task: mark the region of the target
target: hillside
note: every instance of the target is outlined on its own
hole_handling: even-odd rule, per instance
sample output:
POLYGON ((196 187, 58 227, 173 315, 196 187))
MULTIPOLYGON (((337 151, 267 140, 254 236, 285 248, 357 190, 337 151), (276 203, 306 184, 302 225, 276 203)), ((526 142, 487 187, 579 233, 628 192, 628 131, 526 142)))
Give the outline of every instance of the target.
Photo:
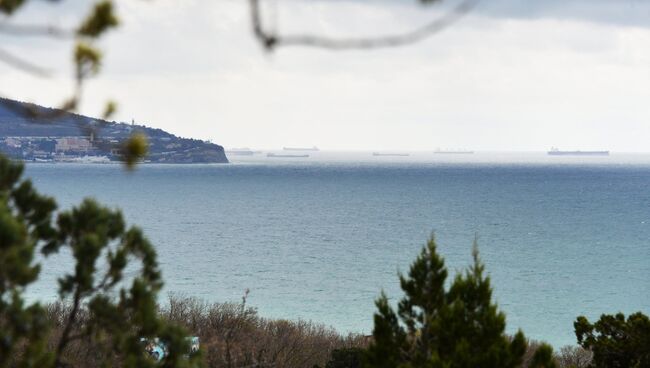
POLYGON ((69 161, 88 156, 110 160, 119 160, 120 144, 135 132, 145 133, 149 142, 149 154, 146 161, 164 163, 228 163, 222 146, 199 140, 178 137, 163 130, 140 125, 112 122, 27 103, 0 98, 0 151, 14 158, 27 160, 50 161, 69 161))

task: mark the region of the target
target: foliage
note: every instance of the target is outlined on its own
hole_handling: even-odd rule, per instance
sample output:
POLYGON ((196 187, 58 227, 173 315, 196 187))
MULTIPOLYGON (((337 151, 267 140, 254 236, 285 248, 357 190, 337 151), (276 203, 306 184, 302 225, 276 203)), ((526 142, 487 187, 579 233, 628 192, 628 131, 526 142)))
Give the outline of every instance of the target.
POLYGON ((111 1, 105 0, 95 4, 93 11, 82 23, 77 32, 79 35, 89 37, 98 37, 108 29, 119 25, 119 21, 113 10, 113 5, 111 1))
POLYGON ((578 317, 574 324, 576 336, 579 344, 584 348, 593 351, 593 360, 590 366, 595 368, 608 367, 650 367, 650 319, 640 312, 629 315, 626 319, 624 314, 620 313, 613 315, 602 315, 598 321, 592 324, 583 316, 578 317))
POLYGON ((25 1, 26 0, 3 0, 1 1, 0 2, 0 12, 3 13, 7 14, 11 14, 17 9, 21 6, 22 6, 25 1))
MULTIPOLYGON (((369 367, 399 367, 403 368, 420 367, 443 367, 454 368, 461 367, 504 368, 521 366, 527 343, 521 330, 511 339, 505 333, 505 315, 497 310, 497 306, 491 302, 492 291, 489 277, 484 276, 484 266, 479 259, 476 244, 473 253, 474 263, 465 273, 457 275, 447 291, 445 284, 448 274, 443 260, 436 252, 436 242, 432 237, 410 268, 408 276, 400 275, 400 283, 405 295, 398 304, 397 311, 393 310, 384 294, 376 301, 378 310, 374 317, 373 341, 364 357, 364 366, 369 367)), ((551 348, 544 345, 542 349, 538 349, 533 360, 535 367, 554 367, 551 348)))
POLYGON ((531 363, 527 366, 530 368, 553 368, 557 367, 551 346, 546 344, 542 344, 535 352, 532 358, 531 363))
POLYGON ((122 159, 128 169, 133 169, 140 160, 145 157, 148 151, 148 141, 146 136, 142 133, 134 133, 122 146, 122 159))
POLYGON ((28 180, 20 180, 24 166, 0 156, 0 367, 14 366, 35 367, 67 367, 66 356, 67 350, 73 341, 84 340, 93 344, 102 365, 133 367, 155 366, 154 362, 143 354, 140 337, 158 337, 168 344, 170 355, 162 364, 167 367, 178 367, 196 365, 196 359, 183 357, 190 351, 183 330, 161 320, 156 314, 156 296, 162 285, 161 277, 153 247, 138 228, 126 228, 121 212, 104 207, 89 199, 71 210, 57 213, 55 200, 38 194, 28 180), (54 346, 46 345, 53 337, 50 332, 52 324, 46 317, 46 311, 38 303, 27 305, 24 296, 26 287, 37 280, 41 265, 34 262, 34 253, 40 248, 45 256, 64 251, 74 259, 74 269, 59 278, 59 294, 62 301, 69 303, 70 309, 60 326, 54 346), (135 267, 134 260, 140 261, 140 268, 133 277, 125 278, 126 266, 135 267))
POLYGON ((290 321, 279 319, 267 319, 259 316, 256 310, 241 303, 209 303, 191 298, 181 298, 172 296, 168 304, 160 312, 162 318, 185 327, 200 338, 203 363, 208 367, 221 368, 267 367, 280 368, 311 368, 315 366, 324 367, 333 349, 362 348, 366 346, 365 339, 358 335, 343 336, 331 328, 315 323, 304 321, 290 321))
MULTIPOLYGON (((100 0, 93 3, 91 11, 81 19, 79 24, 74 31, 70 32, 50 26, 42 26, 41 32, 45 35, 56 35, 73 37, 75 41, 72 52, 72 59, 74 63, 75 89, 74 93, 62 103, 61 109, 65 111, 75 111, 79 105, 82 95, 82 86, 85 80, 98 74, 101 69, 103 55, 101 51, 96 45, 96 41, 109 31, 119 25, 119 19, 115 12, 115 8, 111 0, 100 0)), ((128 169, 133 168, 134 164, 144 158, 148 150, 141 146, 147 142, 142 137, 134 134, 123 145, 123 158, 128 169)), ((25 0, 0 0, 0 15, 11 16, 29 2, 25 0)), ((117 109, 115 101, 108 101, 101 116, 105 119, 110 118, 117 109)), ((26 59, 18 62, 27 70, 37 71, 42 74, 43 69, 32 65, 26 59)), ((25 32, 29 33, 40 30, 37 27, 27 27, 25 32)), ((22 29, 20 25, 14 28, 15 34, 20 34, 22 29)), ((37 110, 27 112, 31 115, 41 117, 37 110)), ((15 56, 14 60, 21 60, 15 56)))
MULTIPOLYGON (((75 38, 75 44, 73 48, 73 58, 75 65, 77 84, 77 90, 72 98, 65 102, 63 106, 65 110, 72 110, 76 108, 80 99, 81 85, 84 79, 98 72, 101 59, 101 53, 93 43, 111 29, 119 26, 119 20, 115 13, 112 0, 100 0, 93 3, 93 7, 89 14, 82 18, 78 27, 72 33, 52 26, 43 26, 41 30, 37 27, 28 27, 23 30, 28 34, 40 31, 45 35, 71 36, 75 38)), ((0 14, 11 16, 30 1, 24 0, 0 0, 0 14)), ((20 34, 23 28, 19 25, 13 28, 16 34, 20 34)), ((27 64, 27 60, 21 62, 27 64)))
POLYGON ((362 355, 364 350, 357 348, 350 348, 346 349, 337 349, 332 351, 331 358, 327 364, 326 364, 325 368, 361 368, 361 363, 362 355))
POLYGON ((56 205, 53 199, 38 195, 28 181, 18 182, 22 172, 22 167, 0 156, 0 367, 8 366, 12 356, 25 340, 29 340, 22 363, 25 366, 46 366, 54 361, 52 355, 46 352, 44 344, 47 328, 43 315, 43 309, 38 304, 26 305, 23 296, 25 288, 37 279, 41 267, 33 263, 34 253, 39 242, 51 241, 57 232, 50 224, 56 205))
POLYGON ((76 65, 76 73, 78 78, 82 79, 92 75, 96 75, 99 71, 100 67, 100 63, 102 56, 100 51, 85 43, 78 43, 75 50, 74 60, 76 65))
POLYGON ((575 346, 565 346, 561 348, 557 357, 557 360, 560 367, 581 368, 588 368, 592 360, 593 355, 592 352, 581 347, 575 346))

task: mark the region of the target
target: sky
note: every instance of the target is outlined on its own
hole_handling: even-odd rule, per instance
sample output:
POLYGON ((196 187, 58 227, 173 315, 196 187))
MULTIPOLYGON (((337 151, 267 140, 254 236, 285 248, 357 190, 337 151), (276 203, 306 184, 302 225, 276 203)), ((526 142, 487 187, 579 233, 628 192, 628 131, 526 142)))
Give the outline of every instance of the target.
MULTIPOLYGON (((106 56, 101 74, 87 83, 80 112, 91 116, 100 114, 107 99, 117 100, 119 107, 116 120, 131 121, 166 130, 180 136, 209 140, 227 147, 276 148, 287 146, 313 146, 333 150, 399 150, 470 149, 480 151, 544 151, 553 146, 568 149, 604 149, 623 152, 650 152, 650 0, 483 0, 474 11, 449 28, 421 42, 405 47, 366 51, 333 51, 303 47, 281 48, 272 53, 265 52, 252 36, 247 2, 243 0, 163 0, 148 1, 118 0, 121 26, 100 41, 106 56)), ((459 0, 444 0, 441 5, 423 6, 411 0, 263 0, 266 23, 282 34, 314 33, 339 37, 356 37, 405 32, 444 15, 459 0)), ((71 43, 53 40, 0 36, 1 47, 52 69, 55 77, 42 80, 0 63, 0 95, 50 106, 58 105, 71 90, 71 43)), ((37 23, 69 26, 87 11, 87 1, 71 0, 61 3, 35 2, 8 21, 19 23, 37 23)))

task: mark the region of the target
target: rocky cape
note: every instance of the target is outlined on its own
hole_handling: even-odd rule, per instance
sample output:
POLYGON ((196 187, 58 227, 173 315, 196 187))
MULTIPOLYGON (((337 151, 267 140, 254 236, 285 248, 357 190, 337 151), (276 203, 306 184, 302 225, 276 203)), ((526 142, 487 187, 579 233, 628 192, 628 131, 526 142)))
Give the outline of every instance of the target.
POLYGON ((142 133, 148 138, 149 152, 145 160, 154 163, 227 163, 228 161, 222 146, 205 141, 179 137, 163 130, 136 124, 123 123, 84 116, 60 110, 8 99, 0 98, 0 151, 13 158, 29 161, 66 161, 82 157, 101 158, 107 161, 120 160, 120 152, 122 143, 136 133, 142 133))

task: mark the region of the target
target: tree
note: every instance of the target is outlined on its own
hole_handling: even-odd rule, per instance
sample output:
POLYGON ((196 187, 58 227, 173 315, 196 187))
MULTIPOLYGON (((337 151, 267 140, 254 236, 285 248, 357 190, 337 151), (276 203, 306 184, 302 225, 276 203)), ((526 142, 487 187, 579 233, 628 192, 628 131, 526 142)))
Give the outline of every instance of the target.
POLYGON ((629 367, 633 368, 650 367, 650 319, 640 312, 626 316, 621 313, 614 315, 602 315, 598 321, 592 324, 583 316, 578 317, 574 324, 575 332, 579 345, 593 352, 593 359, 590 366, 595 368, 616 367, 629 367))
MULTIPOLYGON (((479 258, 475 243, 473 254, 474 264, 464 273, 456 276, 448 290, 445 286, 448 273, 443 260, 436 252, 436 242, 432 237, 410 268, 408 276, 400 275, 400 283, 405 295, 398 304, 396 312, 390 305, 385 293, 376 302, 378 310, 374 317, 373 341, 365 354, 364 363, 365 367, 382 368, 442 367, 453 368, 467 367, 496 368, 520 367, 528 343, 520 330, 511 338, 505 334, 505 316, 491 300, 492 291, 489 277, 484 275, 484 267, 479 258)), ((532 367, 555 367, 552 357, 552 349, 546 344, 536 351, 532 367)))
POLYGON ((332 351, 330 359, 326 364, 325 368, 361 368, 361 358, 363 354, 363 350, 360 348, 344 348, 342 349, 336 349, 332 351))
POLYGON ((54 199, 38 194, 29 180, 20 180, 24 166, 0 156, 0 367, 14 366, 25 367, 65 367, 69 365, 66 357, 67 349, 72 342, 81 339, 93 342, 98 365, 134 367, 152 367, 156 363, 144 355, 141 338, 159 337, 167 346, 169 355, 161 365, 167 367, 196 366, 198 358, 184 358, 190 348, 184 331, 159 319, 157 315, 156 295, 162 286, 161 276, 153 247, 138 228, 127 228, 120 211, 105 208, 89 198, 71 210, 57 213, 54 199), (57 334, 53 333, 43 307, 37 303, 27 305, 24 298, 25 288, 37 279, 41 265, 34 262, 35 251, 41 250, 45 256, 64 250, 70 254, 74 262, 74 269, 59 279, 59 294, 62 301, 69 303, 69 310, 57 334), (135 276, 126 279, 125 272, 126 266, 135 267, 134 259, 141 264, 135 276), (47 342, 56 341, 52 349, 48 348, 47 342))

